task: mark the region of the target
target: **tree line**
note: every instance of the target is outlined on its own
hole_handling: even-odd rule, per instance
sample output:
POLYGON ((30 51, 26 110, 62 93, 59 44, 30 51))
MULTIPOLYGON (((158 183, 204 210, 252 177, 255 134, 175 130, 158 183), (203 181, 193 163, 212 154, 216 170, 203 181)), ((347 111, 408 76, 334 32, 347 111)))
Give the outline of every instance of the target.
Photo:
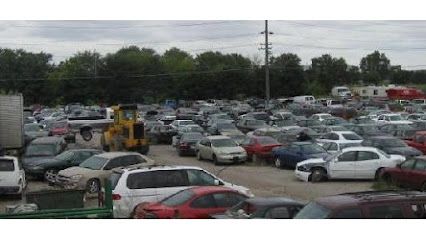
MULTIPOLYGON (((21 49, 10 49, 0 48, 0 93, 23 93, 26 105, 37 103, 48 105, 64 104, 74 102, 89 104, 146 103, 157 103, 166 99, 180 99, 189 100, 215 98, 222 99, 233 99, 247 97, 264 97, 264 67, 261 63, 238 54, 226 54, 219 52, 207 51, 194 56, 177 48, 171 48, 161 55, 152 49, 130 46, 102 56, 98 53, 89 51, 80 52, 58 64, 52 63, 52 55, 44 52, 36 53, 28 52, 21 49)), ((408 71, 392 66, 390 60, 382 53, 375 51, 361 59, 359 66, 351 66, 342 58, 337 58, 327 54, 312 59, 310 66, 301 66, 301 60, 295 53, 285 53, 270 59, 270 73, 271 97, 291 96, 304 94, 327 95, 333 86, 356 84, 380 84, 385 80, 398 84, 421 83, 426 75, 426 71, 408 71)))

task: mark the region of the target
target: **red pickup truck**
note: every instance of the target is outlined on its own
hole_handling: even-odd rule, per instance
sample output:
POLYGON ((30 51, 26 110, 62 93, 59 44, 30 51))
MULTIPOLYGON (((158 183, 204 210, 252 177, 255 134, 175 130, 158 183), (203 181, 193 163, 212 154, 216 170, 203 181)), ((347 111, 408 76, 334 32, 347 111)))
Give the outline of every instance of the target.
POLYGON ((405 140, 405 141, 408 145, 417 149, 423 153, 424 154, 426 154, 426 131, 417 131, 411 140, 405 140))

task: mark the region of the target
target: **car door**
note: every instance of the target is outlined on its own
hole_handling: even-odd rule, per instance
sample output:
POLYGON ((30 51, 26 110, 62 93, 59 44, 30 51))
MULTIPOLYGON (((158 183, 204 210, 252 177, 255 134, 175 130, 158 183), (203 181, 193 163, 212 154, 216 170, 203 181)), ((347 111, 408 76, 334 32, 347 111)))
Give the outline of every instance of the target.
POLYGON ((155 177, 157 201, 164 199, 164 198, 184 189, 188 188, 190 184, 188 179, 187 172, 181 169, 175 170, 163 170, 155 172, 155 177))
POLYGON ((206 150, 205 151, 207 139, 205 138, 201 140, 200 141, 197 145, 197 150, 198 150, 201 157, 204 158, 205 153, 204 153, 206 150))
POLYGON ((249 138, 245 139, 243 143, 242 144, 242 145, 246 151, 249 156, 252 156, 250 155, 254 154, 255 150, 255 146, 256 142, 254 138, 249 138))
POLYGON ((420 159, 418 159, 415 164, 413 169, 408 171, 407 173, 406 180, 410 187, 417 189, 421 189, 421 188, 426 182, 426 160, 420 159))
POLYGON ((157 187, 158 185, 156 181, 156 174, 158 171, 146 171, 142 172, 130 173, 127 177, 125 185, 126 185, 120 193, 122 201, 127 205, 130 212, 140 203, 145 202, 155 202, 159 200, 157 192, 157 187))
POLYGON ((395 169, 397 170, 392 172, 392 178, 398 183, 404 185, 408 185, 410 181, 408 179, 410 174, 409 174, 413 168, 415 164, 416 160, 414 159, 409 159, 400 164, 400 166, 395 169))
POLYGON ((426 153, 426 145, 425 136, 420 134, 416 134, 411 142, 411 146, 423 152, 424 153, 426 153))
POLYGON ((212 194, 207 194, 198 197, 192 200, 192 201, 189 205, 189 209, 184 213, 180 213, 181 217, 186 218, 208 218, 210 215, 218 212, 218 208, 215 199, 212 194))
POLYGON ((294 145, 292 145, 287 148, 285 159, 284 157, 283 161, 284 160, 286 165, 293 166, 295 166, 302 156, 298 153, 301 153, 301 149, 300 146, 294 145))
POLYGON ((379 167, 380 161, 380 156, 376 153, 372 151, 358 151, 357 154, 357 160, 355 164, 355 178, 360 179, 374 179, 375 175, 376 172, 379 167))
POLYGON ((204 144, 203 147, 202 157, 209 160, 212 160, 213 151, 212 148, 212 144, 210 140, 208 138, 205 142, 205 146, 204 144))
POLYGON ((356 157, 357 153, 356 151, 348 151, 350 152, 346 152, 342 153, 334 159, 329 162, 329 174, 331 178, 344 179, 351 179, 355 178, 355 166, 357 155, 356 157))

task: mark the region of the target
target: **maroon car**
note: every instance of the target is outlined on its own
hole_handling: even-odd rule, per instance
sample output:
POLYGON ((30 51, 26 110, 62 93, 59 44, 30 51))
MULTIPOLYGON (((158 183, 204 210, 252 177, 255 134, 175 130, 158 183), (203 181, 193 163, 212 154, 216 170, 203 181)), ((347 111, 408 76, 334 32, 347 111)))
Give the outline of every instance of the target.
POLYGON ((392 183, 415 189, 418 189, 422 191, 426 191, 426 156, 420 156, 407 160, 393 168, 386 168, 382 171, 381 175, 384 180, 389 183, 392 183))
POLYGON ((49 130, 49 136, 63 136, 66 141, 69 142, 75 142, 75 135, 73 134, 67 121, 57 121, 59 122, 54 122, 50 125, 49 130))

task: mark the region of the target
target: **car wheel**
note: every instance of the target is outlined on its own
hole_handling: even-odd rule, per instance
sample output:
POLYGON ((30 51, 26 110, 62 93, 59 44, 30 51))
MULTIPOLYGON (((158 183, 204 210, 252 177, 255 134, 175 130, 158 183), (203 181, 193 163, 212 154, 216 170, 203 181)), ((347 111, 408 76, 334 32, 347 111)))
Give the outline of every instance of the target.
POLYGON ((420 191, 425 192, 426 192, 426 182, 424 183, 423 184, 421 188, 420 191))
POLYGON ((58 171, 54 169, 49 169, 47 170, 46 170, 44 174, 44 178, 47 182, 51 183, 55 181, 57 173, 58 173, 58 171))
POLYGON ((311 181, 314 182, 320 182, 325 177, 326 173, 323 169, 317 169, 319 168, 315 169, 314 169, 311 174, 311 181))
POLYGON ((100 184, 99 180, 95 179, 90 179, 87 183, 86 190, 89 194, 96 193, 100 191, 100 184))
POLYGON ((279 169, 283 168, 282 167, 281 160, 278 158, 276 158, 275 162, 275 166, 279 169))
POLYGON ((213 162, 215 165, 219 165, 218 159, 217 158, 215 154, 213 154, 212 158, 213 162))
POLYGON ((197 155, 197 160, 202 161, 203 159, 200 152, 201 151, 197 151, 196 157, 197 155))
POLYGON ((380 168, 376 171, 374 180, 377 180, 375 181, 379 180, 379 179, 382 174, 382 170, 383 172, 384 168, 380 168))

